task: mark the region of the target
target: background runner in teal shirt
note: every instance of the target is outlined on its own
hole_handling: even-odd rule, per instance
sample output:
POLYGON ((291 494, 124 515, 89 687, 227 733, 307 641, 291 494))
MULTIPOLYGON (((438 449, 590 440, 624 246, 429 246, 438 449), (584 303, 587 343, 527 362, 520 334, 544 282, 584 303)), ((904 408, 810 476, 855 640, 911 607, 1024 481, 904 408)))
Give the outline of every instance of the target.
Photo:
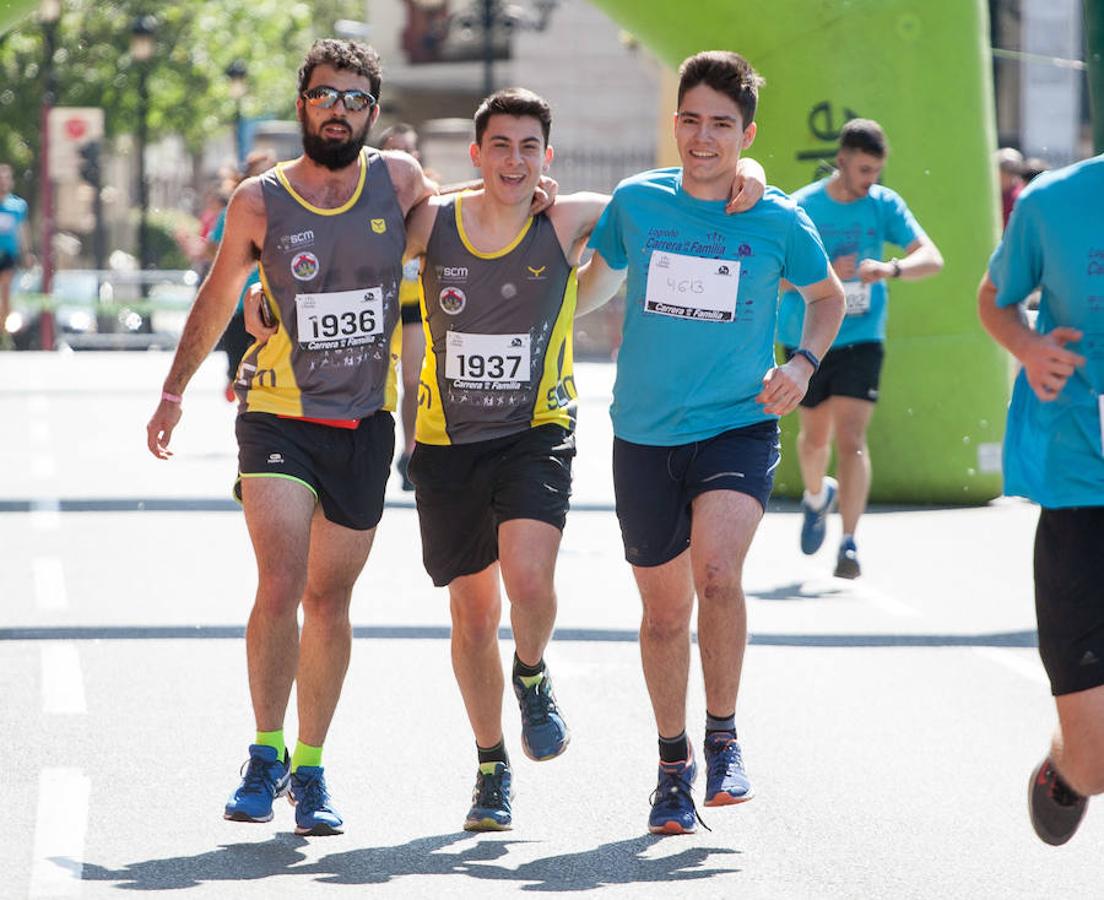
POLYGON ((1104 425, 1104 219, 1104 156, 1038 177, 1023 191, 1015 205, 1005 233, 978 291, 978 311, 984 327, 1021 362, 1009 410, 1004 452, 1005 492, 1029 497, 1041 504, 1033 555, 1039 652, 1055 696, 1059 723, 1049 754, 1029 776, 1029 816, 1039 838, 1050 845, 1063 844, 1074 835, 1086 810, 1088 795, 1104 793, 1104 425), (1019 305, 1038 287, 1042 292, 1035 330, 1026 323, 1019 305))

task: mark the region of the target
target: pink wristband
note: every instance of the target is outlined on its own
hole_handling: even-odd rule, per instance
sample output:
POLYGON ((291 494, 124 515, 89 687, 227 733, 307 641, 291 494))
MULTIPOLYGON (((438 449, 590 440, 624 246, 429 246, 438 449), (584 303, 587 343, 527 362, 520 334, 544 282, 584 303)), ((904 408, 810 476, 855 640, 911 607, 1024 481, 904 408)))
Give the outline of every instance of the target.
POLYGON ((161 396, 162 400, 177 404, 181 404, 183 399, 181 395, 173 394, 163 390, 161 396))

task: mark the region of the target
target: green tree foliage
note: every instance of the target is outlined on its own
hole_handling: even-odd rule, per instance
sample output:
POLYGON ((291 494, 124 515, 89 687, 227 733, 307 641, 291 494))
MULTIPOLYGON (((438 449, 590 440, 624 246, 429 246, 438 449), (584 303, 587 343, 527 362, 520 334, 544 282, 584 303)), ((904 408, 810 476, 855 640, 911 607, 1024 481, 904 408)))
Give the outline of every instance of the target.
MULTIPOLYGON (((129 57, 131 26, 138 15, 151 14, 158 20, 156 55, 149 61, 150 141, 169 134, 181 135, 191 150, 198 151, 212 134, 232 121, 234 108, 225 71, 232 60, 242 59, 248 67, 248 92, 243 102, 244 116, 293 117, 296 69, 313 39, 331 35, 335 20, 360 17, 365 9, 361 0, 316 0, 310 3, 281 0, 190 0, 163 3, 152 0, 65 0, 56 39, 57 106, 102 106, 108 139, 137 130, 137 63, 129 57)), ((42 68, 44 49, 42 26, 32 18, 25 20, 18 29, 0 35, 0 161, 10 161, 17 173, 17 193, 35 199, 44 79, 42 68)))

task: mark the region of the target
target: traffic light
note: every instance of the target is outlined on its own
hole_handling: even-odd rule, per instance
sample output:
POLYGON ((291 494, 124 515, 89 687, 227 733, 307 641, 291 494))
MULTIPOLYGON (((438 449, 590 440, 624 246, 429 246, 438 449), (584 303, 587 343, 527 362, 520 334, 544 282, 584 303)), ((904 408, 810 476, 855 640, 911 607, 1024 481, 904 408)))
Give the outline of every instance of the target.
POLYGON ((80 158, 79 167, 80 176, 93 187, 99 188, 102 173, 101 166, 101 141, 96 140, 81 144, 77 152, 80 158))

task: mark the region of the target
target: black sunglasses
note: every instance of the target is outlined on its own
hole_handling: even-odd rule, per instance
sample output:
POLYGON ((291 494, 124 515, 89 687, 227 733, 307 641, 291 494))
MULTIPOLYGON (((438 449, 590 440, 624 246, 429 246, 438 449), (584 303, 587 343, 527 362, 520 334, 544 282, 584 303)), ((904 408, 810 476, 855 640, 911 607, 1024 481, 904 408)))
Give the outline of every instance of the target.
POLYGON ((330 86, 320 85, 303 92, 302 97, 314 108, 330 109, 334 107, 339 100, 343 102, 346 110, 350 112, 359 112, 376 105, 376 99, 371 93, 358 89, 340 90, 330 86))

